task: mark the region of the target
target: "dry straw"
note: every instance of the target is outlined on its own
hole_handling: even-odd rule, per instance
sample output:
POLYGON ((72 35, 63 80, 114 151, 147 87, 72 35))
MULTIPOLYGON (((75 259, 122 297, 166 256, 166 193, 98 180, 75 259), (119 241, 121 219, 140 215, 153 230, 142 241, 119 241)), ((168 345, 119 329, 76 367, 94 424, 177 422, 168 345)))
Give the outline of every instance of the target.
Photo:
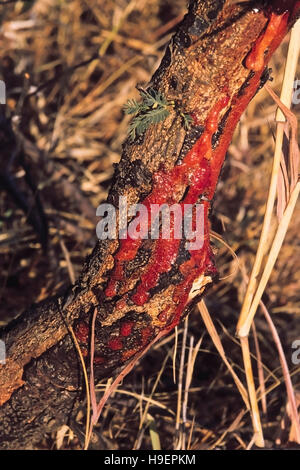
MULTIPOLYGON (((291 175, 291 186, 290 196, 277 227, 276 233, 263 269, 263 261, 265 254, 272 221, 282 158, 282 151, 286 117, 291 118, 288 109, 291 104, 291 99, 299 51, 300 19, 293 28, 291 35, 280 100, 276 102, 281 107, 276 116, 277 125, 273 166, 265 215, 259 243, 255 259, 237 327, 237 333, 240 338, 252 411, 252 415, 255 443, 259 446, 263 446, 264 442, 251 362, 248 339, 249 331, 259 304, 282 246, 296 204, 300 189, 300 183, 293 184, 296 175, 291 175)), ((290 151, 291 168, 295 168, 298 173, 298 167, 294 164, 293 159, 298 162, 297 143, 293 142, 294 156, 290 151)), ((300 428, 298 423, 297 440, 300 444, 300 428)), ((290 139, 295 138, 296 132, 292 130, 290 139)), ((271 88, 267 86, 268 92, 275 98, 271 88)))

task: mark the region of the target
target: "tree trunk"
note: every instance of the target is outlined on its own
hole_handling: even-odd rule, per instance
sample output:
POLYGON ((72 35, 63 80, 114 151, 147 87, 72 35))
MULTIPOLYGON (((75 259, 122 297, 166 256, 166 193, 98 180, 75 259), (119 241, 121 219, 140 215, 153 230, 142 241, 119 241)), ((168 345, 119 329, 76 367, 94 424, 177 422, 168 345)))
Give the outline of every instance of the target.
POLYGON ((91 317, 96 307, 97 311, 95 334, 95 378, 99 379, 113 374, 129 360, 133 358, 160 334, 167 334, 190 310, 207 288, 218 277, 209 240, 209 211, 224 158, 235 128, 242 113, 251 99, 268 78, 267 63, 300 12, 300 0, 234 3, 223 0, 190 1, 189 11, 170 43, 160 66, 149 84, 153 90, 161 92, 168 101, 173 103, 165 120, 150 127, 132 142, 128 139, 124 145, 121 161, 116 169, 108 201, 118 209, 119 197, 126 196, 128 205, 139 203, 150 209, 151 204, 189 204, 202 206, 204 215, 204 243, 198 250, 187 249, 185 239, 177 241, 172 230, 169 239, 105 240, 98 243, 85 265, 78 282, 63 295, 34 306, 7 327, 1 337, 7 347, 7 364, 0 366, 0 419, 1 423, 0 442, 3 449, 30 448, 44 433, 52 431, 72 417, 79 405, 82 397, 82 372, 75 348, 67 327, 72 324, 84 356, 88 357, 91 317), (190 128, 186 129, 183 118, 188 114, 193 118, 190 128))

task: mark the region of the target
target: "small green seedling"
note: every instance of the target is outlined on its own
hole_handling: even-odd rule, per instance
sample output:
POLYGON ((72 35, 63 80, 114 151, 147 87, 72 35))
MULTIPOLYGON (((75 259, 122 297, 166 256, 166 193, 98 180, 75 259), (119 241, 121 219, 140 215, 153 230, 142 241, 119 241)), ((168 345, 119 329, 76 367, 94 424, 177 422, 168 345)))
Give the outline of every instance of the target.
MULTIPOLYGON (((171 108, 175 109, 176 105, 174 101, 169 101, 164 97, 162 93, 152 88, 145 90, 138 88, 139 92, 143 100, 139 103, 135 99, 130 100, 125 104, 123 109, 125 113, 135 115, 129 125, 128 131, 128 135, 131 142, 144 133, 151 124, 156 124, 164 120, 169 116, 171 108)), ((178 111, 182 119, 185 129, 189 129, 193 120, 191 116, 180 111, 178 111)))

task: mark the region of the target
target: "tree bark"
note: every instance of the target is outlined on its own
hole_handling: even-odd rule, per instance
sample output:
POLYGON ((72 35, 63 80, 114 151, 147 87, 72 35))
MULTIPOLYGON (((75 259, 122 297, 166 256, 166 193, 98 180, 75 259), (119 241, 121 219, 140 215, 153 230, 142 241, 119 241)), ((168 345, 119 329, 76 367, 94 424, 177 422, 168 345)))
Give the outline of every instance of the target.
POLYGON ((30 448, 43 434, 54 430, 74 415, 82 397, 82 371, 67 325, 72 325, 84 355, 88 358, 91 317, 96 307, 95 350, 94 371, 96 380, 113 374, 129 360, 133 358, 160 334, 167 334, 190 310, 207 288, 218 277, 209 240, 209 211, 224 158, 235 128, 242 113, 251 99, 268 78, 267 62, 300 13, 300 0, 260 2, 253 1, 237 4, 223 0, 190 1, 189 11, 170 43, 161 64, 148 85, 174 103, 169 115, 163 122, 151 126, 133 142, 125 141, 121 160, 116 169, 108 201, 118 209, 119 196, 126 196, 129 204, 143 203, 147 208, 152 204, 202 204, 205 218, 203 247, 196 251, 186 249, 185 240, 176 240, 171 232, 170 239, 118 240, 107 240, 99 242, 86 262, 79 280, 66 293, 34 306, 9 325, 1 334, 7 350, 6 364, 0 366, 0 445, 2 449, 30 448), (191 115, 193 120, 190 130, 185 130, 182 113, 191 115))

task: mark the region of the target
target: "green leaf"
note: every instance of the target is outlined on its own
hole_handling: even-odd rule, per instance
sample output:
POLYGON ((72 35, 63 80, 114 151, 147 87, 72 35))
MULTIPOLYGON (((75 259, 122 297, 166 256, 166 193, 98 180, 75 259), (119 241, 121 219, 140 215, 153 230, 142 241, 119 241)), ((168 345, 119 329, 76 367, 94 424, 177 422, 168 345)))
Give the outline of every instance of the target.
POLYGON ((181 113, 181 115, 183 119, 183 123, 186 130, 190 129, 191 124, 193 123, 193 119, 191 115, 187 114, 181 113))
POLYGON ((126 114, 135 114, 139 112, 140 110, 140 104, 134 99, 130 99, 132 100, 128 100, 126 104, 123 106, 123 110, 125 113, 126 114))
POLYGON ((147 112, 147 116, 150 122, 150 124, 156 124, 162 121, 168 117, 170 113, 168 109, 166 108, 157 107, 149 112, 148 114, 147 112))
POLYGON ((128 128, 130 137, 132 141, 138 136, 144 133, 148 128, 152 124, 156 124, 164 120, 169 114, 169 110, 166 108, 156 107, 158 108, 151 109, 144 113, 139 114, 134 117, 130 123, 128 128))
MULTIPOLYGON (((135 140, 135 138, 143 134, 147 130, 150 125, 159 123, 167 118, 170 113, 169 109, 175 107, 175 102, 167 100, 162 93, 152 88, 145 90, 140 88, 138 89, 142 99, 142 103, 138 103, 135 99, 128 100, 123 109, 126 114, 133 114, 135 115, 128 127, 128 135, 131 141, 135 140)), ((193 121, 191 116, 182 112, 178 111, 182 119, 185 129, 189 129, 189 128, 193 121)))

